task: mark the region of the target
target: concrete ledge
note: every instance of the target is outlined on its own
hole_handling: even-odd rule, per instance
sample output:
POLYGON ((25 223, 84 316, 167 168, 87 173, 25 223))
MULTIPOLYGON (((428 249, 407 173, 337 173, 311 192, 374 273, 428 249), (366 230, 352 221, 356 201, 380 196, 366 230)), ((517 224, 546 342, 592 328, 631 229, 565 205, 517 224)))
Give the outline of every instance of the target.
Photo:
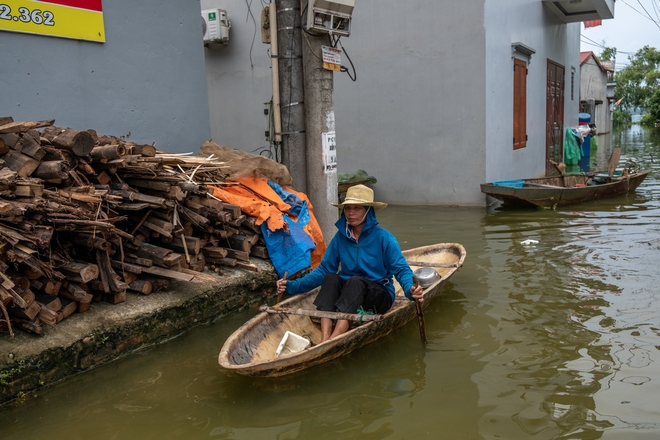
POLYGON ((72 315, 53 328, 44 325, 44 336, 39 336, 16 330, 14 339, 7 333, 0 335, 0 405, 76 374, 105 364, 145 346, 160 343, 196 326, 210 322, 217 318, 249 307, 255 303, 262 303, 275 294, 276 273, 269 261, 253 259, 253 263, 259 267, 259 272, 251 272, 223 267, 224 275, 211 277, 205 274, 203 282, 173 283, 170 291, 153 293, 147 296, 128 293, 126 302, 115 305, 104 303, 93 303, 91 309, 85 313, 72 315))

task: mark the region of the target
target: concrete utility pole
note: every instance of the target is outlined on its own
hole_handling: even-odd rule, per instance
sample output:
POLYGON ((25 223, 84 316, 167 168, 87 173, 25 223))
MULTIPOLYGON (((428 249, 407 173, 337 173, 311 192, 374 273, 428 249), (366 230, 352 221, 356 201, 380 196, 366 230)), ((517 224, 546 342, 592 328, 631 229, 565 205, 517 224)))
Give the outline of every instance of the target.
POLYGON ((307 194, 314 207, 314 213, 323 233, 325 241, 329 243, 336 231, 334 224, 338 218, 337 208, 333 207, 331 203, 337 203, 338 195, 337 189, 338 185, 336 145, 335 138, 335 119, 333 99, 333 71, 324 69, 322 57, 322 46, 328 42, 328 35, 314 36, 304 33, 303 38, 304 89, 306 102, 305 107, 305 116, 307 151, 307 194))
POLYGON ((276 6, 277 14, 277 35, 278 43, 280 99, 282 134, 282 162, 288 168, 293 180, 293 188, 307 194, 308 187, 305 138, 305 119, 302 52, 300 0, 277 0, 276 6))

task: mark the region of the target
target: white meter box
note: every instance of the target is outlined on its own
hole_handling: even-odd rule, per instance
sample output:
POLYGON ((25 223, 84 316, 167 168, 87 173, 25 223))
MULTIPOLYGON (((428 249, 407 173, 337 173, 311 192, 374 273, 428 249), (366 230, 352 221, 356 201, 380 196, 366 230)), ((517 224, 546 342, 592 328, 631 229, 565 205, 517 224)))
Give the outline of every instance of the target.
POLYGON ((311 32, 320 33, 329 33, 347 37, 350 33, 352 13, 354 8, 354 0, 308 0, 307 11, 307 20, 306 29, 311 32))
POLYGON ((229 40, 229 30, 231 27, 231 22, 228 20, 226 11, 221 9, 208 9, 202 11, 204 39, 204 43, 213 43, 228 44, 229 40))

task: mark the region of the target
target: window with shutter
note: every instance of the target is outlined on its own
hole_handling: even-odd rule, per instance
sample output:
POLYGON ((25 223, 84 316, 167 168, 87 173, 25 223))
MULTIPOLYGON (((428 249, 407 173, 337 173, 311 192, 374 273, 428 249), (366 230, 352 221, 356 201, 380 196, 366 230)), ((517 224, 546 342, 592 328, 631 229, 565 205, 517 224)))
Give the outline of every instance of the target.
POLYGON ((513 57, 514 67, 514 79, 513 102, 514 111, 513 118, 513 148, 514 150, 526 147, 527 138, 526 127, 526 92, 527 62, 513 57))

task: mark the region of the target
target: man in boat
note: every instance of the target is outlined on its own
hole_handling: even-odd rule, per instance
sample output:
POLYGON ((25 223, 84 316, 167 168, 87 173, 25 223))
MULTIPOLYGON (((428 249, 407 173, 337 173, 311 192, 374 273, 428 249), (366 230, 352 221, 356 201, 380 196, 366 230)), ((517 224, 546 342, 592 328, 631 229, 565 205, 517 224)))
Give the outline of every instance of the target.
MULTIPOLYGON (((395 299, 395 291, 392 277, 395 277, 404 290, 406 297, 411 300, 423 300, 422 287, 414 285, 412 272, 402 253, 397 241, 389 231, 379 226, 374 211, 385 208, 388 204, 374 201, 373 190, 363 185, 356 185, 349 188, 343 203, 332 205, 342 209, 341 216, 335 224, 338 230, 329 245, 319 266, 302 278, 291 280, 281 279, 277 281, 278 293, 287 292, 291 294, 307 292, 321 285, 320 291, 314 302, 318 310, 331 312, 383 314, 389 310, 395 299)), ((349 320, 337 320, 333 327, 333 320, 329 318, 321 318, 322 343, 349 330, 349 320)))

